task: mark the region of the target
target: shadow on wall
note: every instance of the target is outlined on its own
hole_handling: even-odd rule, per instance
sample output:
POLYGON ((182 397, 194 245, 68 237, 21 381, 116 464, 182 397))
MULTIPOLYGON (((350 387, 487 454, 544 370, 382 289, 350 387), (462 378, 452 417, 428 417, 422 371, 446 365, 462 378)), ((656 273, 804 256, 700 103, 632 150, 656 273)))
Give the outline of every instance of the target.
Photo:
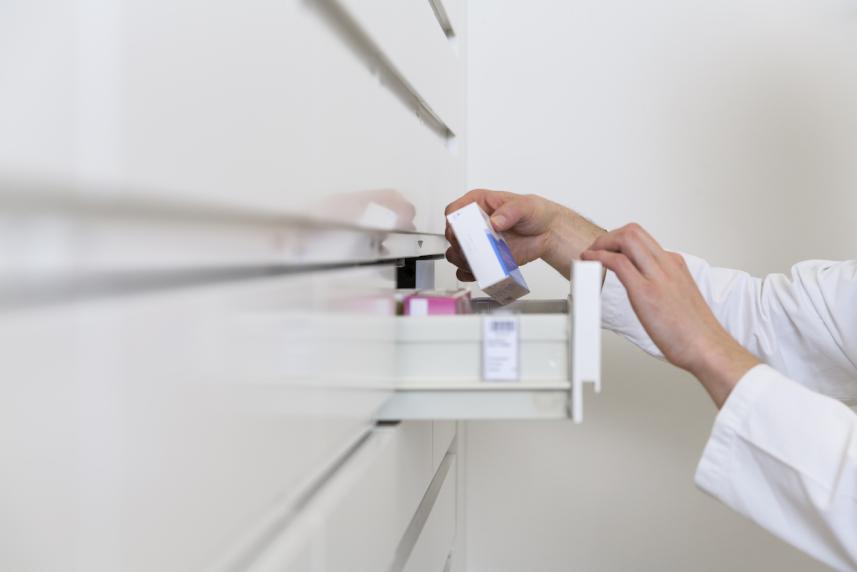
MULTIPOLYGON (((589 0, 555 1, 469 0, 468 173, 469 185, 542 194, 577 209, 608 229, 634 220, 643 224, 667 247, 701 255, 713 263, 759 273, 783 271, 802 258, 857 257, 857 21, 853 4, 843 0, 720 0, 589 0)), ((587 402, 583 426, 560 423, 470 424, 467 467, 467 556, 470 572, 680 570, 820 570, 824 569, 696 490, 691 480, 715 411, 696 382, 608 334, 604 358, 604 394, 587 402)), ((569 286, 539 262, 523 269, 534 297, 565 297, 569 286)))
POLYGON ((570 422, 470 422, 467 426, 468 505, 479 507, 479 516, 468 514, 466 523, 468 571, 475 572, 566 572, 570 570, 603 571, 635 571, 692 570, 696 572, 732 570, 774 570, 792 572, 824 569, 806 556, 786 546, 695 489, 692 479, 716 410, 697 382, 685 373, 647 355, 614 334, 605 334, 604 387, 600 395, 586 395, 584 424, 576 426, 570 422), (718 537, 718 531, 728 531, 725 537, 718 537))

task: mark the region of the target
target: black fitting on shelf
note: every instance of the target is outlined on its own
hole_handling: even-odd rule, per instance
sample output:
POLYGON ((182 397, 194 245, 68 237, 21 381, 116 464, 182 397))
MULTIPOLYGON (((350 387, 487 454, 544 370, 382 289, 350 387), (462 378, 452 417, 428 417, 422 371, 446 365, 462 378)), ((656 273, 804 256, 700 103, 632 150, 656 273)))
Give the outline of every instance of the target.
POLYGON ((416 259, 411 258, 401 260, 396 269, 396 289, 412 289, 416 288, 416 279, 417 275, 416 268, 416 259))

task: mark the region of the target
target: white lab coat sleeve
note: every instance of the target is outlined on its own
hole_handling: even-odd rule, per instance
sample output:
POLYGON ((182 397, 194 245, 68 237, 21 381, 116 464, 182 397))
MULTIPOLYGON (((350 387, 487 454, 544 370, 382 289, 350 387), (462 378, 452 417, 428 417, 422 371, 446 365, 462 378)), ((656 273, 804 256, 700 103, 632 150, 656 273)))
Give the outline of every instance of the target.
MULTIPOLYGON (((857 261, 834 262, 821 260, 806 261, 795 265, 789 274, 773 274, 763 278, 756 278, 742 271, 713 267, 700 258, 683 254, 689 269, 705 299, 718 319, 736 340, 766 363, 807 387, 846 402, 857 403, 857 280, 857 261)), ((608 272, 602 293, 603 326, 620 334, 653 355, 661 356, 634 314, 624 289, 613 272, 608 272)))
POLYGON ((857 261, 834 262, 822 260, 805 261, 793 266, 789 274, 772 274, 760 279, 740 271, 713 267, 699 258, 684 255, 696 283, 717 318, 738 342, 767 364, 808 388, 843 401, 854 402, 857 398, 857 261))
POLYGON ((695 476, 696 483, 700 488, 787 542, 838 570, 857 571, 857 414, 838 401, 808 390, 766 365, 759 365, 749 371, 735 387, 718 415, 695 476))
POLYGON ((648 335, 634 312, 628 297, 627 292, 615 273, 607 271, 602 290, 602 327, 621 335, 651 355, 663 359, 663 355, 648 335))

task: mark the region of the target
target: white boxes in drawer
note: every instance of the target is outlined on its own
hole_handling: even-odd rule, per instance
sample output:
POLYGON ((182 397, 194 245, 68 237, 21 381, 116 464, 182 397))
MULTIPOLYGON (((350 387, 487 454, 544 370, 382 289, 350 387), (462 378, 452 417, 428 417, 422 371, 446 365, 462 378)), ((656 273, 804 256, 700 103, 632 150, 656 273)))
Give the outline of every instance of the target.
POLYGON ((397 320, 397 376, 400 386, 437 388, 444 386, 463 388, 469 386, 488 384, 568 385, 568 361, 569 317, 564 314, 509 315, 517 325, 518 338, 517 348, 510 348, 510 352, 517 355, 518 369, 518 380, 483 381, 483 323, 491 317, 480 315, 412 317, 403 317, 397 320))
MULTIPOLYGON (((453 316, 404 317, 397 319, 396 340, 396 381, 394 393, 378 414, 381 420, 418 419, 553 419, 570 418, 579 423, 582 419, 583 383, 592 383, 596 392, 600 390, 601 324, 600 298, 602 266, 593 262, 575 262, 572 268, 571 301, 521 301, 503 308, 504 314, 453 316)), ((477 310, 483 309, 474 300, 477 310)))

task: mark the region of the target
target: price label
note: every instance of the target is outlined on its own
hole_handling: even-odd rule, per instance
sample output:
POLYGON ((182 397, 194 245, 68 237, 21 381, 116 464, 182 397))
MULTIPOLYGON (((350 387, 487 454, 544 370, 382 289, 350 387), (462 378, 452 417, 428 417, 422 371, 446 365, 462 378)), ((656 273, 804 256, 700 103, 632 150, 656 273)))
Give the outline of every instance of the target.
POLYGON ((484 316, 483 321, 482 355, 483 379, 487 381, 517 381, 519 377, 519 322, 516 316, 484 316))

